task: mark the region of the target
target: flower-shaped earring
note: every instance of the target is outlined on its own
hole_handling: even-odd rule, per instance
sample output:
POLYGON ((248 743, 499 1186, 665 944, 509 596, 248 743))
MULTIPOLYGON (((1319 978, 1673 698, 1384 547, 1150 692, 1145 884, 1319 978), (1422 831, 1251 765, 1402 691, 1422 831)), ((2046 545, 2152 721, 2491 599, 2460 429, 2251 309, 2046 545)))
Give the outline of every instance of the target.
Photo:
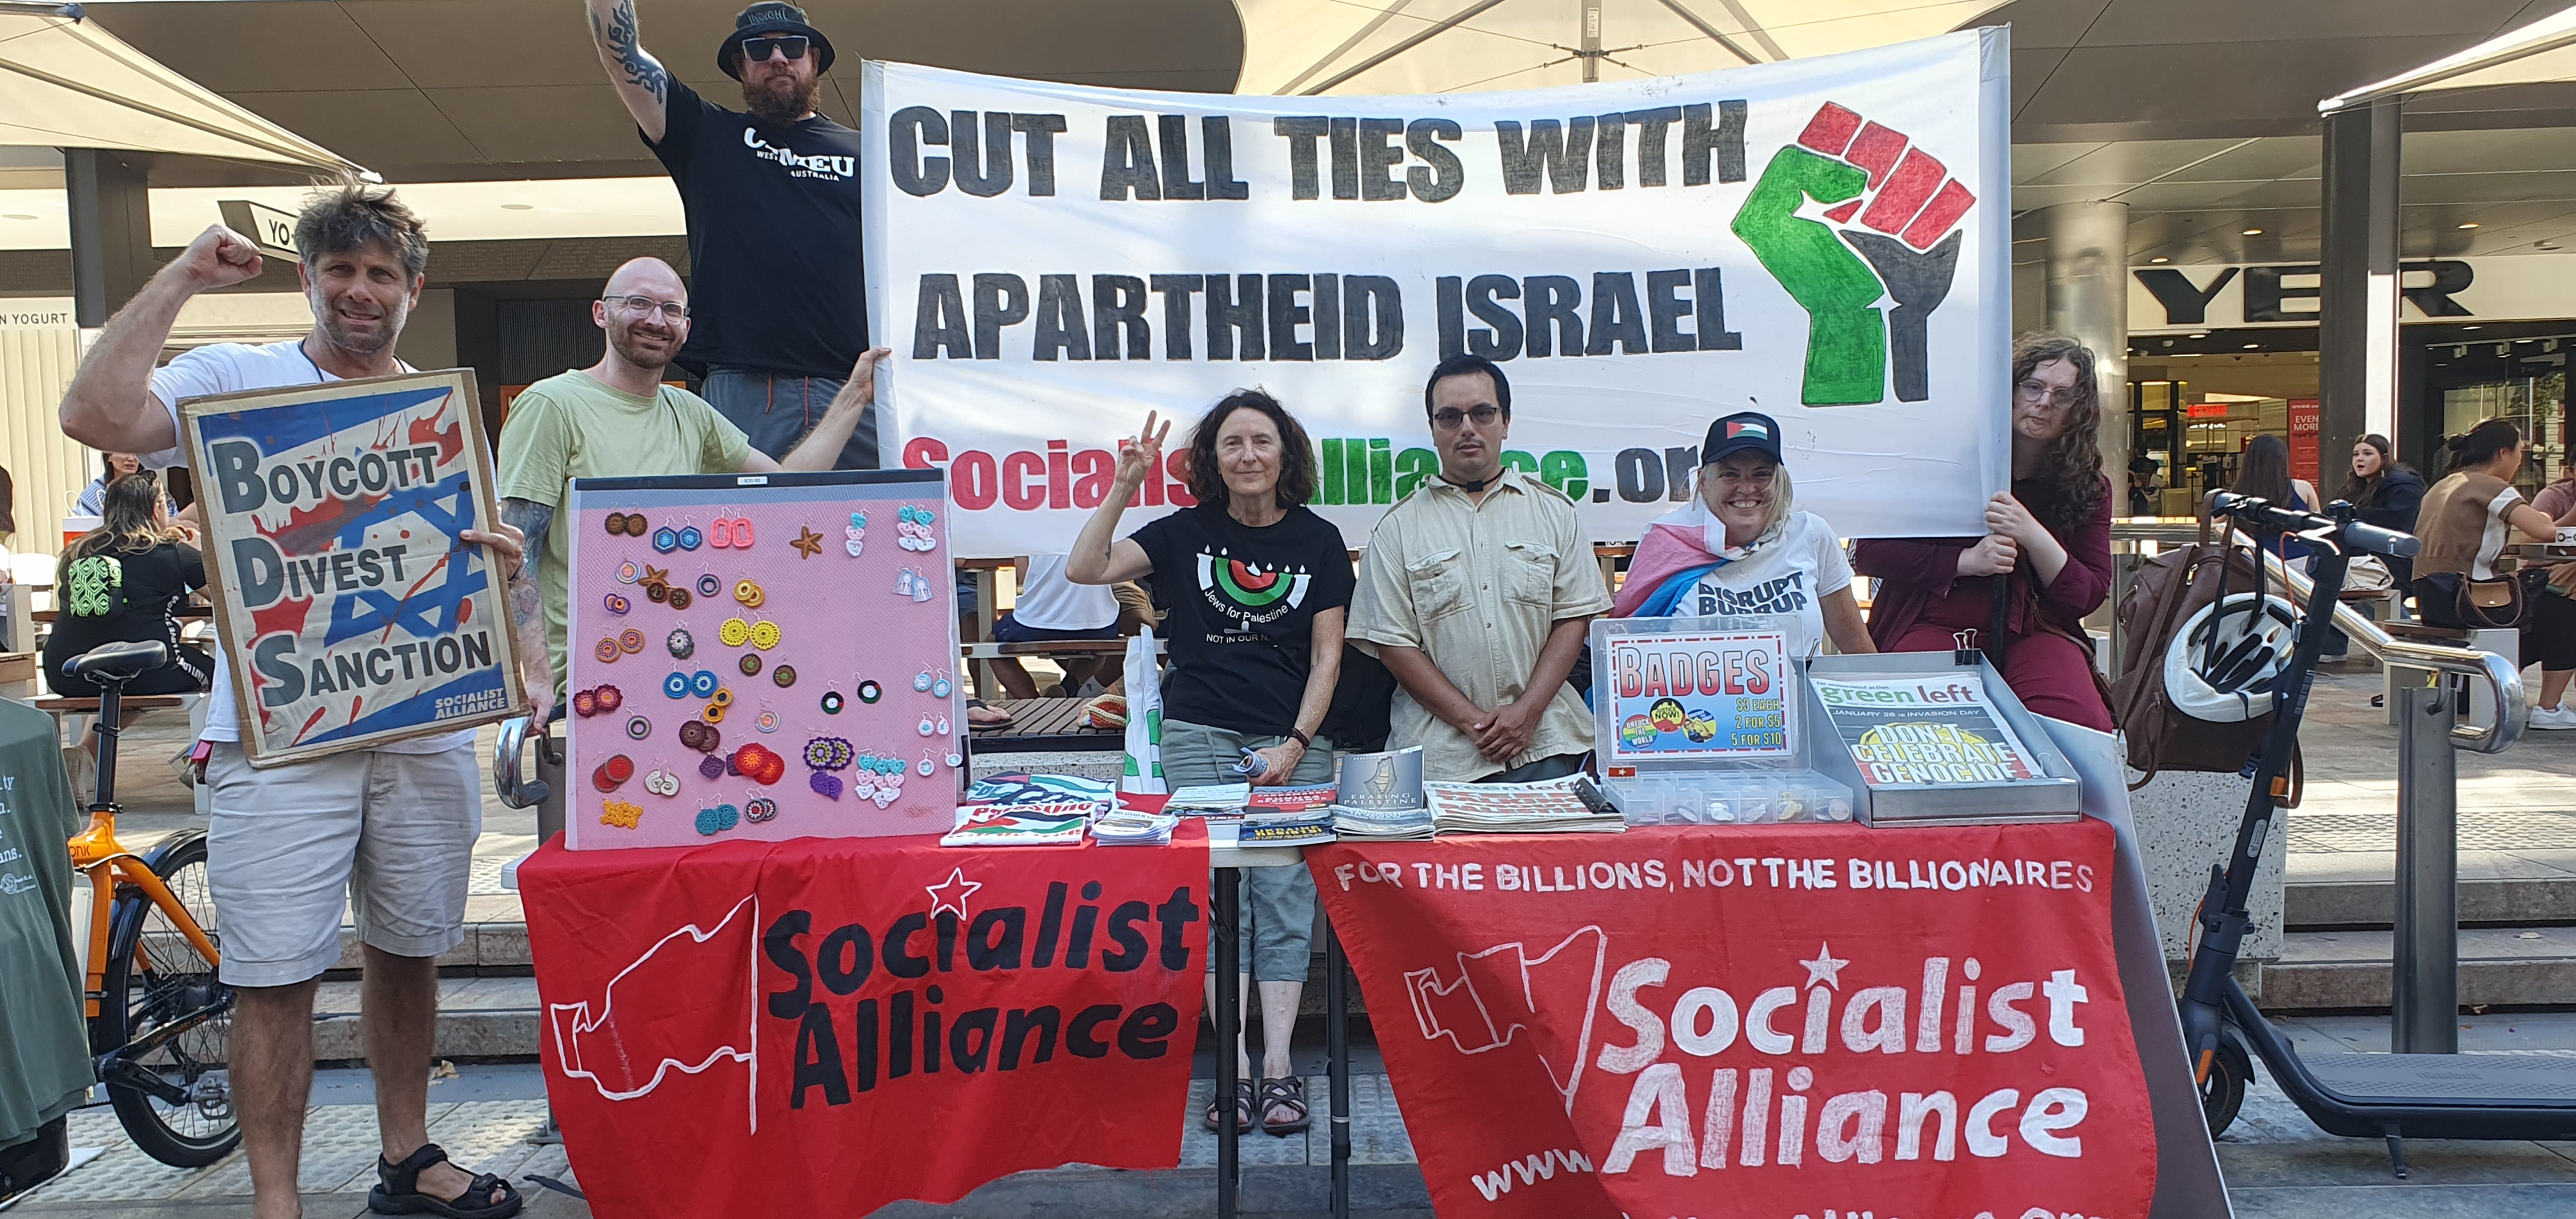
POLYGON ((933 688, 934 678, 930 670, 924 668, 913 680, 913 688, 918 692, 930 692, 933 688))
POLYGON ((676 659, 687 659, 694 654, 694 637, 684 625, 683 627, 674 628, 666 638, 666 645, 671 656, 676 659))

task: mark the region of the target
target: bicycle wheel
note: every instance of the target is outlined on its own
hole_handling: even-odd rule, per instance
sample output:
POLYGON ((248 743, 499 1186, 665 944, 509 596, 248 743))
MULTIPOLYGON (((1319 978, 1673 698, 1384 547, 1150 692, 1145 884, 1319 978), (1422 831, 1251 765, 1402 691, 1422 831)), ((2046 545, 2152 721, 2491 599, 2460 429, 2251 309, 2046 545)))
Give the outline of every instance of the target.
MULTIPOLYGON (((233 995, 218 979, 216 964, 203 957, 168 913, 131 888, 113 902, 104 995, 96 1030, 103 1080, 120 1121, 137 1146, 156 1159, 178 1167, 199 1167, 221 1158, 239 1142, 240 1133, 230 1091, 228 1070, 233 995)), ((156 849, 149 863, 172 895, 210 939, 221 942, 206 872, 207 848, 202 834, 193 834, 156 849)))

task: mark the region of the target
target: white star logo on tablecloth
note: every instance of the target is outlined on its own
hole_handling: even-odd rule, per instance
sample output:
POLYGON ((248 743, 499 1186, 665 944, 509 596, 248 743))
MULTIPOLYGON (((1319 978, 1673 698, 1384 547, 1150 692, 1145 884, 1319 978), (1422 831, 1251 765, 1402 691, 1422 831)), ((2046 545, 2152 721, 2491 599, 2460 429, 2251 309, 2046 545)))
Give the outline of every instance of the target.
POLYGON ((929 914, 934 917, 944 911, 953 910, 961 920, 967 917, 965 899, 982 887, 981 883, 964 879, 962 868, 956 868, 948 880, 938 885, 924 887, 933 901, 929 914))
POLYGON ((1800 962, 1808 971, 1807 986, 1822 984, 1839 989, 1839 970, 1851 962, 1832 957, 1829 946, 1820 941, 1820 950, 1817 958, 1800 962))

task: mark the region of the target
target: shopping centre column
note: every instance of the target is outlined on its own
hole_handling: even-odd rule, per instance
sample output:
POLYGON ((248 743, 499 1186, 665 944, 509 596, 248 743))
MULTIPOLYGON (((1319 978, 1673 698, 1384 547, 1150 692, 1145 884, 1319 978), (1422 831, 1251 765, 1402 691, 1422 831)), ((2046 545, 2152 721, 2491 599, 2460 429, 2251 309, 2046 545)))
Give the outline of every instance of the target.
POLYGON ((63 150, 70 222, 77 325, 86 328, 103 327, 114 310, 138 292, 157 269, 150 240, 148 182, 138 155, 114 150, 71 148, 63 150))
MULTIPOLYGON (((2039 212, 2046 239, 2046 328, 2073 336, 2094 351, 2100 419, 2098 443, 2105 472, 2127 469, 2132 423, 2127 384, 2128 205, 2117 200, 2060 204, 2039 212)), ((2114 492, 2113 515, 2125 515, 2126 499, 2114 492)), ((2125 477, 2113 474, 2114 488, 2125 485, 2125 477)))
POLYGON ((2320 453, 2346 453, 2361 434, 2378 433, 2395 441, 2399 458, 2425 470, 2441 429, 2438 420, 2396 419, 2400 300, 2398 235, 2402 102, 2394 98, 2336 111, 2324 117, 2320 311, 2320 453))

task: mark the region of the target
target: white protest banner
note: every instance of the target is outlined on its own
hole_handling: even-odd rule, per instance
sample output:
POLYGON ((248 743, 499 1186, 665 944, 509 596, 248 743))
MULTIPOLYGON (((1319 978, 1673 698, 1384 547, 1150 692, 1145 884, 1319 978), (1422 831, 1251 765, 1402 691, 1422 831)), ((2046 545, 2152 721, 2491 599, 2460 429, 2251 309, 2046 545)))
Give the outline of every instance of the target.
MULTIPOLYGON (((1315 441, 1318 509, 1358 544, 1387 507, 1438 471, 1421 397, 1424 377, 1444 354, 1469 350, 1502 362, 1514 396, 1507 460, 1574 498, 1595 539, 1630 539, 1689 492, 1699 442, 1712 418, 1753 407, 1779 418, 1800 504, 1848 537, 1982 533, 1981 502, 2007 483, 2009 296, 2006 34, 1990 28, 1865 51, 1698 75, 1530 91, 1410 97, 1246 97, 1107 90, 871 62, 863 91, 871 314, 897 361, 881 400, 887 464, 950 466, 959 555, 998 556, 1065 550, 1111 481, 1116 443, 1154 409, 1187 424, 1234 387, 1266 387, 1296 413, 1315 441)), ((1174 465, 1147 486, 1127 528, 1189 499, 1174 465)))

